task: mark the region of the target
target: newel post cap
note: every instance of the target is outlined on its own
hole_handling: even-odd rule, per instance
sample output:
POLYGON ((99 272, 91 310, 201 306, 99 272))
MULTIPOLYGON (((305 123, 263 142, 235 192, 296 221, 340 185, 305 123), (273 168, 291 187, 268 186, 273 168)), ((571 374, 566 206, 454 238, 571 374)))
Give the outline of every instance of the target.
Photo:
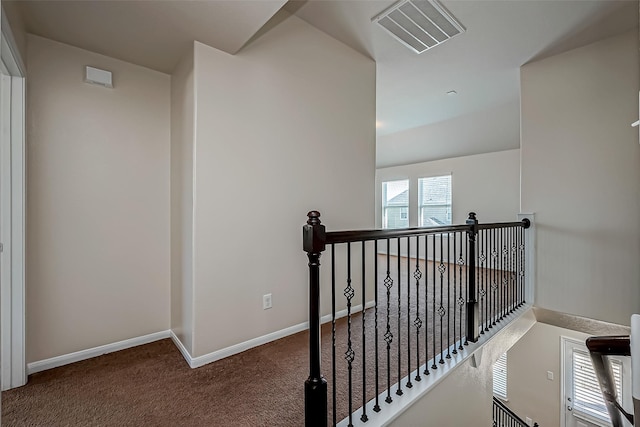
POLYGON ((320 213, 314 210, 307 213, 308 218, 307 222, 303 227, 303 248, 306 253, 319 253, 324 251, 326 247, 326 233, 325 226, 321 224, 320 217, 320 213))

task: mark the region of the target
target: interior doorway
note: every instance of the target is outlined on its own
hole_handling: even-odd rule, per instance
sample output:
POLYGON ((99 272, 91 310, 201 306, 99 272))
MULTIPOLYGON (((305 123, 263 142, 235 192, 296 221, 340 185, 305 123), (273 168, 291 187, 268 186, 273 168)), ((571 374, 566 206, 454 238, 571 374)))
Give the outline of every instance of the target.
POLYGON ((2 13, 0 37, 0 380, 2 391, 26 384, 25 329, 25 285, 24 278, 25 256, 25 78, 25 68, 16 45, 6 15, 2 13))

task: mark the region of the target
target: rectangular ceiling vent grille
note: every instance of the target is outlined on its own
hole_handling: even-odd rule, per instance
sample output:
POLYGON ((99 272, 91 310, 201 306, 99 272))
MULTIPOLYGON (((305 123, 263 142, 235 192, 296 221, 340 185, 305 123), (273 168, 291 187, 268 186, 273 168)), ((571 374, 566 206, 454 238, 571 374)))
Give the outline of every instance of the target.
POLYGON ((421 53, 444 42, 465 31, 464 27, 435 0, 402 0, 372 19, 396 39, 416 53, 421 53))

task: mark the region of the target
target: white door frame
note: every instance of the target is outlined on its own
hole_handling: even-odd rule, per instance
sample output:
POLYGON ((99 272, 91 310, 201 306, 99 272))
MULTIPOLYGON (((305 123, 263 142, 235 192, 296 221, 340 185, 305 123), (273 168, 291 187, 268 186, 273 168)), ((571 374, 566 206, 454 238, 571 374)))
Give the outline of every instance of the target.
POLYGON ((0 378, 2 391, 26 384, 25 321, 25 133, 25 83, 26 71, 18 50, 6 16, 2 10, 0 46, 0 66, 6 77, 2 78, 3 87, 0 102, 0 114, 2 114, 2 128, 0 132, 3 136, 0 146, 1 199, 0 226, 0 241, 3 246, 0 256, 0 378))

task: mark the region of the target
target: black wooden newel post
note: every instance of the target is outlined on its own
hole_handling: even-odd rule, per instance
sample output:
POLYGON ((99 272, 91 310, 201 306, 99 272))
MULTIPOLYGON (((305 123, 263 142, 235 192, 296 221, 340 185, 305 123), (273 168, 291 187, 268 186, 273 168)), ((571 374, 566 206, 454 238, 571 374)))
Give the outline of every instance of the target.
POLYGON ((476 254, 475 256, 477 228, 478 223, 475 212, 470 212, 466 224, 470 226, 468 233, 468 279, 468 299, 466 308, 467 328, 466 334, 468 342, 476 342, 478 338, 478 310, 476 298, 476 254))
POLYGON ((309 283, 310 287, 309 300, 310 372, 309 376, 305 383, 305 427, 311 427, 327 426, 327 382, 321 374, 320 321, 320 277, 319 273, 321 252, 325 251, 325 226, 321 224, 319 211, 310 211, 308 215, 307 224, 303 226, 303 247, 309 259, 309 283))

